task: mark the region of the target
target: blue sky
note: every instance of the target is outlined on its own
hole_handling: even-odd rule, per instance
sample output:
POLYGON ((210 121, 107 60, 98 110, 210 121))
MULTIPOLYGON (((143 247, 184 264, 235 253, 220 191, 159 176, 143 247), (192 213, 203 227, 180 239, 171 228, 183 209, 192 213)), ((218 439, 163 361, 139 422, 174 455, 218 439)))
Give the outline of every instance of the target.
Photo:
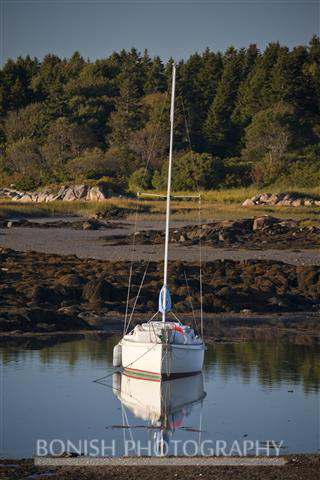
POLYGON ((76 49, 86 58, 94 59, 108 56, 114 51, 135 47, 142 53, 146 47, 151 55, 158 55, 165 61, 171 56, 175 59, 188 58, 190 54, 196 51, 201 52, 208 46, 211 50, 224 50, 232 45, 238 48, 247 46, 251 43, 256 43, 261 50, 271 41, 277 41, 290 47, 301 44, 307 44, 313 34, 320 34, 319 0, 246 0, 172 0, 86 0, 1 0, 1 45, 0 52, 2 65, 6 59, 28 54, 41 58, 48 53, 54 53, 62 57, 69 57, 76 49))

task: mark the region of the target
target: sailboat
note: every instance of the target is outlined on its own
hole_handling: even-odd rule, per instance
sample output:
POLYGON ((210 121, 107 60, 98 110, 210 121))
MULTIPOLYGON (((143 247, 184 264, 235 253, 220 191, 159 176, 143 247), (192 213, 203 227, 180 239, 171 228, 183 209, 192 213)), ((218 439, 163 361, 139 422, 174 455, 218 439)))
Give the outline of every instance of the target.
POLYGON ((141 378, 157 381, 166 378, 196 374, 202 370, 203 364, 205 347, 203 338, 190 327, 182 323, 174 313, 168 283, 168 265, 171 187, 174 119, 176 67, 173 63, 170 123, 171 121, 166 205, 164 264, 163 284, 159 296, 159 309, 148 322, 136 325, 131 331, 126 334, 114 348, 113 357, 113 366, 122 367, 127 374, 141 378), (162 320, 155 320, 158 313, 162 315, 162 320))

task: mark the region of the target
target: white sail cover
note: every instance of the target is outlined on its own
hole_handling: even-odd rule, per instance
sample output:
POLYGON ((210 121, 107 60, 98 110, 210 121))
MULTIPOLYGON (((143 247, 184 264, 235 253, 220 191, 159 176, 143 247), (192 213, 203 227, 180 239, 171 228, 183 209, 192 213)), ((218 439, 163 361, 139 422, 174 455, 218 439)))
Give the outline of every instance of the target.
POLYGON ((170 311, 171 311, 172 305, 169 289, 165 286, 163 286, 160 292, 159 297, 159 311, 162 313, 166 313, 170 311), (165 293, 166 291, 166 295, 165 293), (165 305, 164 303, 165 301, 165 305))

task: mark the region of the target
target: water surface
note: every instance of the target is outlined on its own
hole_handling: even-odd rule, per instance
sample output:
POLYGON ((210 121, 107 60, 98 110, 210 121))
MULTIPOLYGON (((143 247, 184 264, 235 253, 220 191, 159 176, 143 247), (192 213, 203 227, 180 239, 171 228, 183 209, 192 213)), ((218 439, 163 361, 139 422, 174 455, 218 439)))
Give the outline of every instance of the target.
POLYGON ((320 355, 319 348, 279 343, 242 343, 209 345, 205 358, 204 377, 167 384, 163 400, 168 408, 161 419, 157 418, 157 399, 161 393, 158 386, 146 385, 145 381, 129 379, 112 378, 112 348, 118 339, 92 334, 84 336, 49 337, 45 339, 21 339, 19 346, 0 347, 2 383, 2 412, 1 457, 31 457, 36 454, 37 439, 71 441, 76 445, 85 440, 104 441, 108 447, 115 441, 117 456, 124 453, 125 438, 146 445, 148 441, 154 442, 161 431, 166 440, 201 442, 223 440, 228 446, 237 440, 241 445, 244 440, 258 441, 262 447, 267 440, 283 441, 282 453, 317 452, 319 448, 319 411, 320 355), (99 383, 93 382, 104 377, 99 383))

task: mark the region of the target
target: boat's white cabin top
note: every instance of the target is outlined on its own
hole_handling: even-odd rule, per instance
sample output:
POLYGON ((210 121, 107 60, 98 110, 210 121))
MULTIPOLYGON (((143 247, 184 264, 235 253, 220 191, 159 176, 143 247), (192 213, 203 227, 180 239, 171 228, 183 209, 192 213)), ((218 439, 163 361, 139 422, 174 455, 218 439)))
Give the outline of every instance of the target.
POLYGON ((126 341, 142 343, 160 343, 183 344, 202 344, 203 342, 202 338, 196 334, 192 328, 177 322, 148 321, 148 322, 137 325, 127 334, 122 339, 126 341))

